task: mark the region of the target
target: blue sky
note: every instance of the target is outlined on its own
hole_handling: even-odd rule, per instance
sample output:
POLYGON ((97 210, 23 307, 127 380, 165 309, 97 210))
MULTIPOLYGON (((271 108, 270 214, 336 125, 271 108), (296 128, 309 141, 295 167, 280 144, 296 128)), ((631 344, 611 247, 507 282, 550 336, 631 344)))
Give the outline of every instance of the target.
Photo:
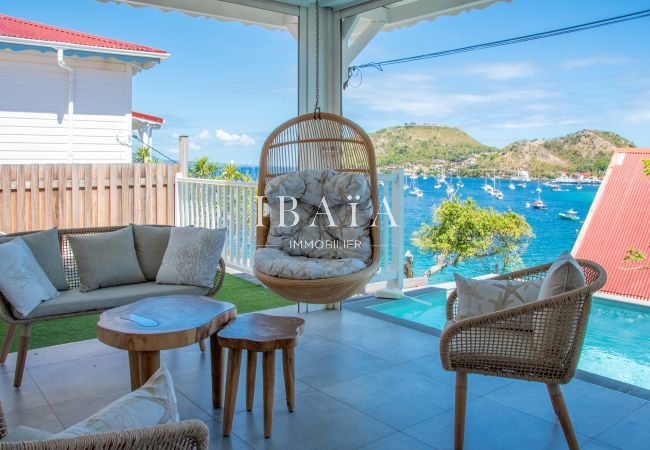
MULTIPOLYGON (((344 113, 370 131, 407 122, 433 123, 459 127, 486 144, 502 147, 514 140, 557 136, 585 128, 611 130, 631 139, 639 146, 650 147, 650 19, 644 19, 561 37, 389 67, 382 72, 366 68, 360 86, 356 79, 344 94, 344 113)), ((154 135, 155 147, 175 157, 178 133, 191 136, 191 157, 204 154, 218 162, 257 163, 259 150, 268 131, 297 113, 297 43, 289 33, 183 15, 90 0, 4 0, 0 5, 2 13, 165 49, 173 55, 161 64, 134 77, 133 109, 165 117, 166 125, 154 135)), ((356 63, 389 59, 507 38, 650 8, 650 0, 515 0, 478 10, 378 35, 358 57, 356 63)))

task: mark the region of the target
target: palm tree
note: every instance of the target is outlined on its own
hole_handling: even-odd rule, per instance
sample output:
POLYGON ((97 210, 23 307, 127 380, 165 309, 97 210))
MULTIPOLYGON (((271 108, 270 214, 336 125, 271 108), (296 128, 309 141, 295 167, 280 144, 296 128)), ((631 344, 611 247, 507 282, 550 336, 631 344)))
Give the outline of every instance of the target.
POLYGON ((193 162, 190 168, 189 173, 192 177, 197 178, 202 178, 206 179, 215 178, 218 167, 217 163, 211 162, 207 156, 200 156, 193 162))
POLYGON ((224 166, 219 175, 218 178, 223 180, 232 181, 251 181, 251 177, 241 172, 237 166, 232 161, 224 166))
POLYGON ((134 163, 156 163, 159 161, 152 154, 152 149, 148 146, 141 146, 133 152, 132 158, 134 163))

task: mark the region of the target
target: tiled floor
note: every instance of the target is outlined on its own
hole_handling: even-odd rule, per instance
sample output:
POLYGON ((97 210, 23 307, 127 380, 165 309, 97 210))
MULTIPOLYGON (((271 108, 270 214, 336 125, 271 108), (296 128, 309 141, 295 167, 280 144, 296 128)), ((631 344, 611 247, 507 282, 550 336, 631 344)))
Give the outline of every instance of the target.
MULTIPOLYGON (((353 312, 321 310, 300 315, 307 321, 304 335, 296 351, 296 413, 287 413, 280 364, 276 364, 277 370, 273 435, 269 440, 263 437, 260 370, 254 411, 245 412, 244 391, 240 388, 232 436, 221 438, 222 411, 211 408, 209 357, 195 346, 163 353, 163 360, 174 376, 181 418, 199 418, 210 426, 211 449, 273 448, 278 449, 445 449, 453 447, 453 374, 440 368, 437 338, 353 312)), ((30 351, 23 387, 14 390, 12 383, 15 355, 11 355, 4 366, 0 365, 0 396, 10 427, 22 424, 54 431, 70 426, 129 391, 127 354, 93 340, 30 351)), ((466 449, 563 449, 566 445, 543 385, 470 375, 466 436, 466 449)), ((563 388, 582 447, 589 450, 616 449, 647 449, 650 441, 650 404, 644 400, 581 381, 576 380, 563 388)), ((295 314, 296 307, 269 311, 275 314, 295 314)))

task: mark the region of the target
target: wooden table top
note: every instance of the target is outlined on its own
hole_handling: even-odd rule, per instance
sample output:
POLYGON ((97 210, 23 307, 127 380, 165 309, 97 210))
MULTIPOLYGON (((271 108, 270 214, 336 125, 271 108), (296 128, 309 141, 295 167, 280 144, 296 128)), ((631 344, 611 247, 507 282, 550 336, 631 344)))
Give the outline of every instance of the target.
POLYGON ((109 310, 101 314, 97 326, 97 333, 100 341, 117 348, 139 351, 151 351, 186 346, 206 338, 224 326, 236 316, 236 307, 232 304, 214 300, 208 297, 191 295, 172 295, 168 296, 151 297, 126 305, 109 310))
POLYGON ((218 332, 219 343, 225 348, 245 349, 255 351, 267 351, 295 346, 298 338, 303 332, 305 322, 303 318, 278 316, 255 313, 250 313, 238 317, 225 328, 218 332))

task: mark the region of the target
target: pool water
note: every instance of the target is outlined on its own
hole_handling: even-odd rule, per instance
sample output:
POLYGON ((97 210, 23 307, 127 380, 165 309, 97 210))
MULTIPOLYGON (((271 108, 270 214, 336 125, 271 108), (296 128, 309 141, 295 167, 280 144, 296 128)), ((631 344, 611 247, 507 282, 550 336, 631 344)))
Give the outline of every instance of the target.
MULTIPOLYGON (((638 305, 627 304, 594 297, 583 349, 578 368, 586 371, 644 388, 650 390, 650 308, 638 305)), ((441 330, 444 326, 446 319, 445 309, 446 293, 443 289, 369 307, 374 311, 441 330)))

